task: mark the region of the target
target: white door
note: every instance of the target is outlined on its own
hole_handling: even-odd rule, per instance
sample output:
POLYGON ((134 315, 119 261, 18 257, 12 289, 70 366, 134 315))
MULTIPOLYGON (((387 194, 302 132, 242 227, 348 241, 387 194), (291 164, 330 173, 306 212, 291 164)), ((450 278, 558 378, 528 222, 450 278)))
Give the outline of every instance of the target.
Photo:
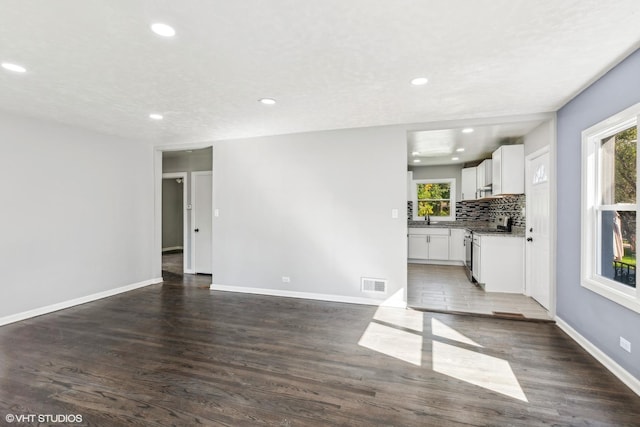
POLYGON ((549 150, 546 148, 527 157, 526 164, 526 283, 527 293, 536 300, 544 307, 549 309, 551 288, 550 263, 550 171, 549 150))
POLYGON ((192 172, 192 199, 193 219, 192 228, 194 245, 194 272, 199 273, 212 274, 212 172, 192 172))

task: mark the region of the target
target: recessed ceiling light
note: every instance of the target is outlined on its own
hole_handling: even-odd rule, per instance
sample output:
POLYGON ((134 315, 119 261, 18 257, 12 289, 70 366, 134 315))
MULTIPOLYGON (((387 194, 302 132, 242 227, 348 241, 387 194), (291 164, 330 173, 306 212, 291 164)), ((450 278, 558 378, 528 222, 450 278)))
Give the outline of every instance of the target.
POLYGON ((428 80, 428 78, 424 77, 419 77, 411 80, 411 84, 414 85, 418 86, 427 84, 428 80))
POLYGON ((457 147, 456 152, 461 152, 465 151, 465 148, 458 148, 457 147))
POLYGON ((472 128, 464 128, 462 131, 462 133, 470 133, 474 132, 474 129, 472 128))
POLYGON ((263 104, 268 105, 273 105, 277 102, 273 99, 269 98, 262 98, 258 100, 263 104))
POLYGON ((163 119, 163 115, 154 113, 153 114, 149 114, 149 118, 155 120, 161 120, 163 119))
POLYGON ((456 161, 459 160, 459 157, 452 157, 452 161, 456 161))
POLYGON ((162 23, 155 23, 151 25, 151 27, 152 31, 158 35, 165 37, 173 37, 176 33, 175 29, 172 27, 166 24, 162 23))
POLYGON ((23 73, 26 72, 26 68, 17 64, 3 62, 1 65, 4 69, 15 72, 19 73, 23 73))
POLYGON ((412 152, 412 154, 411 152, 412 156, 416 156, 420 154, 420 152, 416 151, 412 152))
POLYGON ((415 163, 419 163, 422 161, 419 159, 414 159, 413 162, 415 163))

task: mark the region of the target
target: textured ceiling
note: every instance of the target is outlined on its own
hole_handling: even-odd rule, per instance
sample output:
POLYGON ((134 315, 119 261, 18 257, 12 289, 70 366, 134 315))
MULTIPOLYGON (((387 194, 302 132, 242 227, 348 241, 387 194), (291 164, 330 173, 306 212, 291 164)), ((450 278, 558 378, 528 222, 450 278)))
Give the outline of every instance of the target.
POLYGON ((18 75, 0 69, 0 109, 41 117, 113 134, 165 144, 354 127, 512 115, 553 111, 640 45, 640 1, 636 0, 284 0, 190 0, 179 2, 172 0, 0 0, 0 60, 23 64, 29 72, 18 75), (148 29, 157 20, 174 26, 178 34, 172 39, 159 38, 148 29), (408 82, 416 76, 428 76, 429 84, 416 88, 408 82), (166 118, 158 123, 148 119, 149 112, 162 112, 166 118), (278 104, 266 107, 256 101, 264 97, 276 98, 278 104))

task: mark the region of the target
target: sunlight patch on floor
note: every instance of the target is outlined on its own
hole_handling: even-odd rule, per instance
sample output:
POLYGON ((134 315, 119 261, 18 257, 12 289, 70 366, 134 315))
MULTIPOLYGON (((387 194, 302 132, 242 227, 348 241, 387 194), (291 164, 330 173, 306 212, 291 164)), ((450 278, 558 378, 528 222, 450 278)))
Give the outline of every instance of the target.
POLYGON ((359 345, 394 358, 410 363, 417 366, 421 366, 422 356, 422 335, 413 333, 377 323, 371 322, 363 334, 358 343, 359 345))
POLYGON ((391 324, 404 328, 411 329, 418 332, 423 332, 423 313, 418 311, 397 308, 380 306, 377 310, 374 316, 374 320, 376 320, 391 324))
POLYGON ((528 401, 509 363, 505 360, 436 341, 433 341, 433 370, 446 375, 513 398, 526 402, 528 401))
POLYGON ((432 317, 431 326, 433 335, 466 344, 478 347, 482 347, 482 346, 459 332, 436 319, 432 317))

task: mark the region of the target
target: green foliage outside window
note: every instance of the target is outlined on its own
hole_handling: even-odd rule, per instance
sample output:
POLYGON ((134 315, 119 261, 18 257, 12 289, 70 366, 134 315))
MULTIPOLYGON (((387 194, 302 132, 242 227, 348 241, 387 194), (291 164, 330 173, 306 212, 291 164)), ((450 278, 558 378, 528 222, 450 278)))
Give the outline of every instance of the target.
POLYGON ((418 202, 418 216, 450 216, 451 198, 451 187, 449 183, 434 183, 430 184, 417 184, 418 202))

